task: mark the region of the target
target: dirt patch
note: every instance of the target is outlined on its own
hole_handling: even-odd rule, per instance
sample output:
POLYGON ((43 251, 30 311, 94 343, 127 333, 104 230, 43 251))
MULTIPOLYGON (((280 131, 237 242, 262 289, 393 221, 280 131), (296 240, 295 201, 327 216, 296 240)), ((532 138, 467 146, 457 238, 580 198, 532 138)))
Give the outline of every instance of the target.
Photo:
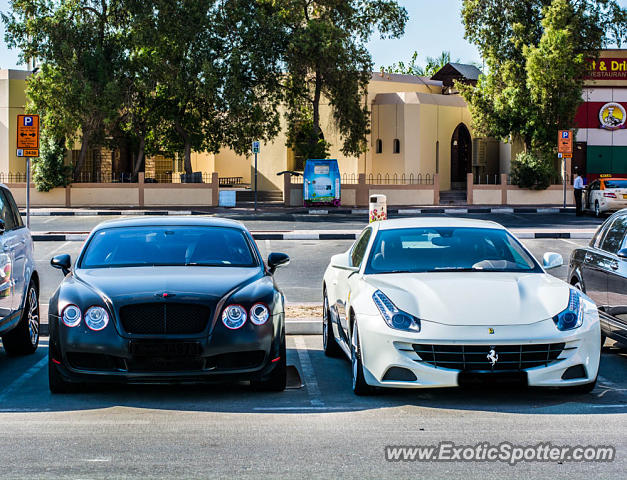
POLYGON ((322 306, 320 305, 315 306, 301 305, 286 305, 286 319, 297 319, 301 318, 314 319, 322 319, 322 306))

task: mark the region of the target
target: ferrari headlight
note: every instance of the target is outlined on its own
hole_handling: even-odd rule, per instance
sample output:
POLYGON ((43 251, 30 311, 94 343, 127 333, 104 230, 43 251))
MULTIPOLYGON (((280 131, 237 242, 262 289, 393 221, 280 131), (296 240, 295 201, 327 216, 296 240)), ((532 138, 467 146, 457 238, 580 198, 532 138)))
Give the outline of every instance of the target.
POLYGON ((252 323, 256 325, 262 325, 266 323, 270 315, 269 311, 267 306, 261 303, 257 303, 251 308, 250 313, 250 318, 252 323))
POLYGON ((109 316, 107 312, 104 308, 98 306, 94 306, 89 308, 85 314, 85 322, 88 328, 94 331, 99 331, 104 329, 108 325, 109 321, 109 316))
POLYGON ((231 330, 235 330, 241 328, 245 324, 247 317, 246 310, 242 306, 238 305, 230 305, 225 308, 222 314, 222 321, 225 326, 231 330))
POLYGON ((578 328, 583 324, 584 308, 583 300, 580 293, 572 288, 569 295, 569 302, 567 308, 557 315, 553 317, 553 320, 560 331, 572 330, 578 328))
POLYGON ((82 313, 80 309, 75 305, 72 304, 65 307, 62 314, 62 320, 64 324, 68 327, 75 327, 79 325, 81 321, 82 317, 82 313))
POLYGON ((420 332, 421 328, 420 320, 417 318, 409 314, 398 309, 394 304, 384 293, 378 290, 373 295, 373 300, 386 323, 393 329, 416 332, 420 332))

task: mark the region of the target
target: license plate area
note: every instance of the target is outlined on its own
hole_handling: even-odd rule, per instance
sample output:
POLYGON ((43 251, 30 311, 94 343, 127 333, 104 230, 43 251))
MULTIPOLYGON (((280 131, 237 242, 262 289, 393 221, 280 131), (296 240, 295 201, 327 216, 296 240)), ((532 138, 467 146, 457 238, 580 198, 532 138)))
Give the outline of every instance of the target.
POLYGON ((527 372, 523 371, 513 371, 485 372, 463 371, 458 374, 458 384, 461 386, 471 387, 492 386, 527 386, 528 384, 527 372))
POLYGON ((156 357, 166 358, 171 357, 195 357, 200 356, 202 349, 199 342, 160 342, 138 341, 130 341, 129 350, 133 356, 156 357))

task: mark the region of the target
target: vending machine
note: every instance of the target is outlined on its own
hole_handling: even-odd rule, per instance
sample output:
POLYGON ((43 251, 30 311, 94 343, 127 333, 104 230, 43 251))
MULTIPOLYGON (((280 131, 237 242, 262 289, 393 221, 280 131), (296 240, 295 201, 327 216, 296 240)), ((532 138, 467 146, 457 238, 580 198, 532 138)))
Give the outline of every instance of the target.
POLYGON ((317 205, 330 206, 340 206, 341 202, 341 187, 340 174, 337 160, 333 159, 315 159, 306 161, 303 177, 303 193, 304 205, 308 207, 317 205))

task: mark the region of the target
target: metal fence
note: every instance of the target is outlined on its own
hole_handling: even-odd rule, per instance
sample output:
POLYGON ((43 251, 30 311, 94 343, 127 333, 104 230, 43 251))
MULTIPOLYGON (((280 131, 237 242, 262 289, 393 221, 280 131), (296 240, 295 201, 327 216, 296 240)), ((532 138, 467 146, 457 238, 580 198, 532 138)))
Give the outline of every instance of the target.
POLYGON ((80 172, 73 176, 73 183, 136 183, 138 180, 137 175, 133 175, 129 173, 104 173, 98 172, 94 173, 88 172, 80 172))
POLYGON ((238 186, 243 185, 243 177, 220 177, 219 180, 219 186, 222 187, 234 187, 238 186))
MULTIPOLYGON (((551 178, 550 185, 563 185, 563 180, 561 176, 562 175, 556 175, 552 177, 551 178)), ((573 181, 571 175, 567 173, 566 176, 566 184, 571 186, 573 181)), ((507 184, 509 185, 513 185, 511 175, 507 175, 507 184)))
POLYGON ((0 183, 26 183, 26 173, 20 172, 12 173, 8 173, 0 172, 0 183))
POLYGON ((474 185, 501 185, 501 174, 495 174, 491 175, 487 174, 481 175, 476 173, 473 178, 474 185))
POLYGON ((434 176, 428 173, 424 175, 420 173, 416 174, 411 173, 409 174, 402 173, 400 175, 396 173, 392 174, 382 174, 380 173, 376 175, 370 174, 366 177, 367 184, 376 185, 434 185, 434 176))

